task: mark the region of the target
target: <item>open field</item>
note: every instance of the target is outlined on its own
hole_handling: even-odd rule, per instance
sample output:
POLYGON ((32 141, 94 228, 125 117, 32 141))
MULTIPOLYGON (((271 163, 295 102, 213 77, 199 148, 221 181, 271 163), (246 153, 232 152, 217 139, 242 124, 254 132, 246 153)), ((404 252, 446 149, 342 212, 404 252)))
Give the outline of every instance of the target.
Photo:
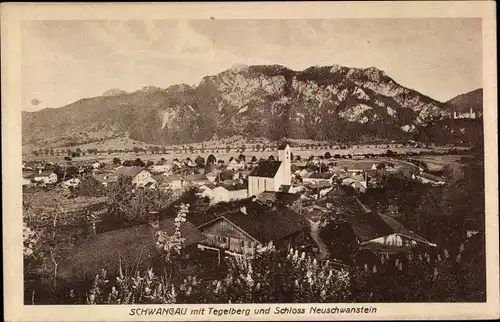
MULTIPOLYGON (((205 148, 203 154, 200 150, 186 151, 168 151, 165 153, 153 154, 146 152, 142 152, 136 153, 132 152, 110 153, 87 154, 74 159, 75 162, 88 162, 96 160, 104 162, 110 162, 116 157, 122 160, 127 160, 139 158, 144 161, 151 160, 155 162, 164 157, 168 162, 176 158, 181 159, 188 157, 194 160, 198 155, 206 158, 213 153, 217 160, 221 159, 227 163, 230 157, 237 157, 241 152, 236 148, 231 148, 229 152, 221 146, 220 148, 205 148)), ((291 151, 294 156, 299 156, 303 159, 312 156, 317 156, 324 155, 327 151, 333 156, 336 154, 342 155, 379 154, 383 154, 389 149, 397 153, 441 151, 449 149, 451 147, 419 148, 405 147, 393 144, 388 149, 386 145, 356 145, 350 148, 344 149, 340 149, 335 145, 332 150, 329 147, 314 149, 302 147, 291 147, 291 151)), ((248 158, 254 156, 258 159, 262 157, 267 158, 271 155, 278 157, 278 150, 269 148, 264 151, 253 151, 253 148, 247 145, 246 150, 242 153, 248 158)), ((64 157, 67 155, 50 155, 36 156, 31 154, 23 156, 23 161, 43 160, 55 163, 65 163, 64 157)), ((120 149, 118 145, 112 149, 120 149)), ((458 147, 457 149, 467 149, 458 147)))
POLYGON ((79 196, 75 198, 69 199, 61 187, 55 187, 46 189, 40 188, 31 188, 24 191, 23 194, 30 206, 34 211, 53 210, 58 207, 64 211, 68 211, 68 212, 80 210, 88 206, 106 201, 107 197, 87 197, 79 196))
POLYGON ((424 156, 414 156, 411 158, 423 162, 426 164, 429 171, 443 171, 446 167, 451 176, 455 179, 459 179, 463 177, 463 172, 462 167, 466 165, 460 161, 462 160, 460 159, 468 157, 467 155, 449 155, 435 156, 428 155, 424 156))

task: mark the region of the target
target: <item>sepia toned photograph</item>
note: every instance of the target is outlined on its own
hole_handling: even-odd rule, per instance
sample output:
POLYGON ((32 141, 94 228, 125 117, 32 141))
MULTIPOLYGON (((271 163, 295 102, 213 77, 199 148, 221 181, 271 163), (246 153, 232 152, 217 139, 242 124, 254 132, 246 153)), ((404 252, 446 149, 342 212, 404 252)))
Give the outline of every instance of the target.
MULTIPOLYGON (((207 318, 235 314, 233 318, 249 317, 250 312, 233 304, 278 304, 277 309, 252 309, 252 314, 376 314, 378 303, 486 303, 489 298, 487 276, 485 119, 489 113, 496 118, 496 103, 488 107, 483 96, 484 80, 483 18, 479 17, 371 17, 243 19, 211 15, 203 18, 135 19, 22 19, 19 23, 19 143, 22 189, 18 207, 22 223, 22 264, 16 273, 21 274, 23 307, 133 305, 126 316, 210 314, 207 318), (225 310, 184 308, 175 304, 225 304, 225 310), (293 304, 344 303, 358 306, 299 308, 293 304)), ((492 216, 498 218, 498 209, 489 208, 492 216)), ((490 272, 498 273, 498 261, 490 272)))

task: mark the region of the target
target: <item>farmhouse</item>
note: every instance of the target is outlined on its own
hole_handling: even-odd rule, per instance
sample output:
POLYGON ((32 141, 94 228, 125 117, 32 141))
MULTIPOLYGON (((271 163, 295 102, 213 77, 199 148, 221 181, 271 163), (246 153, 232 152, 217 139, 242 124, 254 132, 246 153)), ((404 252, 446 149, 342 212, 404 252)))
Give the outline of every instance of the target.
POLYGON ((195 174, 191 175, 187 175, 184 180, 194 185, 202 185, 210 181, 208 179, 205 175, 201 174, 195 174))
POLYGON ((206 237, 205 241, 200 244, 200 248, 215 249, 231 255, 243 254, 253 256, 258 248, 265 246, 270 242, 273 242, 274 246, 279 249, 285 249, 289 246, 295 246, 297 242, 301 240, 308 231, 309 226, 305 218, 285 207, 269 207, 258 202, 241 202, 237 208, 222 213, 211 220, 197 227, 206 237))
POLYGON ((211 182, 208 182, 198 187, 198 196, 202 198, 208 198, 211 200, 212 200, 214 196, 214 192, 213 191, 217 186, 217 185, 211 182))
POLYGON ((72 178, 63 182, 63 187, 67 188, 71 187, 75 188, 79 186, 80 182, 81 182, 80 179, 76 178, 72 178))
POLYGON ((219 173, 220 172, 212 171, 205 174, 205 175, 210 182, 215 182, 215 181, 217 178, 219 174, 219 173))
POLYGON ((132 183, 138 187, 146 187, 147 185, 156 184, 156 179, 152 178, 151 173, 142 167, 132 166, 134 167, 122 167, 116 170, 116 174, 119 178, 119 176, 123 176, 132 178, 132 183))
POLYGON ((169 176, 164 175, 164 183, 165 187, 167 187, 171 189, 180 189, 184 186, 185 180, 181 176, 177 175, 167 175, 169 176))
POLYGON ((422 237, 407 229, 400 223, 392 217, 372 211, 356 199, 358 206, 355 212, 346 212, 345 223, 339 225, 334 234, 345 240, 349 240, 361 250, 368 250, 375 253, 398 253, 407 251, 411 248, 419 245, 426 247, 436 247, 437 245, 430 242, 422 237))
MULTIPOLYGON (((157 253, 156 244, 156 233, 160 230, 165 232, 171 237, 175 231, 175 225, 174 218, 167 218, 159 221, 133 227, 111 231, 95 235, 88 238, 80 244, 71 250, 71 254, 67 260, 61 264, 61 277, 82 276, 93 276, 103 268, 110 272, 115 271, 121 267, 125 271, 134 269, 140 263, 147 265, 148 261, 154 258, 157 253)), ((196 245, 205 238, 189 221, 181 224, 180 228, 182 237, 186 239, 183 244, 184 254, 192 254, 197 251, 196 245)))
POLYGON ((101 174, 96 174, 95 173, 94 178, 104 186, 107 187, 118 182, 118 175, 115 173, 103 173, 101 174))
POLYGON ((216 203, 219 202, 227 202, 237 200, 244 199, 248 197, 248 192, 246 183, 240 182, 227 181, 222 183, 217 187, 213 189, 213 197, 212 202, 216 203))
POLYGON ((279 161, 274 161, 268 160, 260 162, 254 170, 248 175, 248 196, 256 195, 265 191, 279 191, 280 185, 291 185, 291 171, 290 148, 288 144, 279 146, 279 161))
POLYGON ((435 176, 428 173, 419 173, 421 174, 413 175, 412 177, 417 179, 423 183, 426 184, 430 184, 438 186, 446 184, 445 183, 445 179, 440 177, 435 176))
POLYGON ((22 186, 31 184, 36 174, 37 173, 33 172, 23 171, 22 176, 22 186))
POLYGON ((313 173, 307 177, 303 178, 302 180, 304 184, 309 183, 314 183, 327 182, 331 184, 333 183, 333 179, 335 175, 336 174, 328 172, 320 173, 317 172, 313 173))
POLYGON ((234 171, 243 170, 245 167, 245 162, 241 160, 242 161, 237 161, 237 160, 233 158, 228 164, 226 168, 228 170, 236 170, 234 171))
POLYGON ((149 170, 150 171, 154 173, 164 173, 169 171, 172 169, 172 165, 170 164, 164 164, 162 165, 152 165, 148 168, 149 170))
POLYGON ((56 183, 58 179, 57 175, 53 172, 47 172, 49 171, 43 172, 41 171, 43 170, 39 170, 39 173, 35 174, 33 180, 37 182, 41 182, 47 184, 49 184, 56 183))

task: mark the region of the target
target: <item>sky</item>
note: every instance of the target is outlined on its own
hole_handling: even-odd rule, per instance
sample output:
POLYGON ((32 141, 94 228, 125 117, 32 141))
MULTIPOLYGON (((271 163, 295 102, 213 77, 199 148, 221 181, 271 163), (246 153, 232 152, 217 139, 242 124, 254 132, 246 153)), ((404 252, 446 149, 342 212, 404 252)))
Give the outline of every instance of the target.
POLYGON ((97 96, 114 87, 131 92, 146 86, 166 87, 180 83, 198 85, 204 76, 217 74, 236 65, 279 64, 295 70, 302 70, 315 65, 340 65, 359 68, 378 67, 399 83, 441 101, 445 101, 457 95, 482 87, 482 65, 481 20, 469 18, 429 18, 407 19, 256 20, 181 20, 77 21, 73 20, 23 21, 21 25, 23 110, 34 111, 47 107, 61 107, 82 98, 97 96))

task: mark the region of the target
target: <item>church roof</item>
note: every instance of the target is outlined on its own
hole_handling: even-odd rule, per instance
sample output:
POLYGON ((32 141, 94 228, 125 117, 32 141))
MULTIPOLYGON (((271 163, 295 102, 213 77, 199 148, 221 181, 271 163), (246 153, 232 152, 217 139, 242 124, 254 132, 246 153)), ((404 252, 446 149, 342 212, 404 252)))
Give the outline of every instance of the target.
POLYGON ((274 178, 281 165, 282 161, 275 161, 267 160, 259 163, 255 169, 249 174, 249 176, 262 177, 274 178))

